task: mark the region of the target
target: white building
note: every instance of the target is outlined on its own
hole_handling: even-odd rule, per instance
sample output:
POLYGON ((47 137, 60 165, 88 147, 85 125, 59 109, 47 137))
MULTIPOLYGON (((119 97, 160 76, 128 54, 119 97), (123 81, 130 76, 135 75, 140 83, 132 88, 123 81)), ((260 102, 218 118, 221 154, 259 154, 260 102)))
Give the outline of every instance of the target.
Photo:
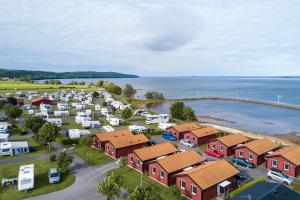
POLYGON ((82 136, 86 136, 91 134, 89 130, 72 129, 71 129, 68 131, 68 137, 71 139, 76 139, 81 137, 82 136))
POLYGON ((22 191, 24 190, 26 191, 30 189, 34 188, 34 166, 35 165, 32 164, 28 165, 20 166, 18 178, 18 191, 22 191))
POLYGON ((167 114, 159 114, 157 115, 147 115, 146 118, 146 124, 161 123, 165 123, 169 122, 169 115, 167 114))
POLYGON ((22 154, 29 153, 29 146, 27 141, 16 141, 12 142, 4 142, 0 143, 0 155, 7 155, 12 156, 22 154))

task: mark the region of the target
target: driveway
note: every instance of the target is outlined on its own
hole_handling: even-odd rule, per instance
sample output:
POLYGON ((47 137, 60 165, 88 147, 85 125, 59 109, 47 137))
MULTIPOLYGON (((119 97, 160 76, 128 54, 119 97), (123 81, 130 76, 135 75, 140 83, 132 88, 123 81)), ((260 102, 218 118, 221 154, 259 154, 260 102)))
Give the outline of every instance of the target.
POLYGON ((71 167, 76 177, 75 183, 69 187, 63 190, 30 198, 28 199, 33 200, 46 200, 44 199, 51 200, 74 200, 78 199, 83 200, 88 200, 105 199, 98 194, 97 188, 98 184, 104 180, 106 172, 117 167, 118 166, 116 162, 111 162, 107 164, 99 166, 89 166, 86 162, 82 160, 78 157, 74 155, 74 162, 75 164, 71 167))

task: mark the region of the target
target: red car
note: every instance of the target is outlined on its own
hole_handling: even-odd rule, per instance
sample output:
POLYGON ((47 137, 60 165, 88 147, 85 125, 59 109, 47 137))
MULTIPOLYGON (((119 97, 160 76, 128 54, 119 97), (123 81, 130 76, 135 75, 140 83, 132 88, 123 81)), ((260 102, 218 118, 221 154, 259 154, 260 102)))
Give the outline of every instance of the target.
POLYGON ((220 153, 219 153, 215 150, 210 149, 206 149, 205 152, 208 156, 215 157, 216 158, 220 158, 224 157, 224 155, 220 153))

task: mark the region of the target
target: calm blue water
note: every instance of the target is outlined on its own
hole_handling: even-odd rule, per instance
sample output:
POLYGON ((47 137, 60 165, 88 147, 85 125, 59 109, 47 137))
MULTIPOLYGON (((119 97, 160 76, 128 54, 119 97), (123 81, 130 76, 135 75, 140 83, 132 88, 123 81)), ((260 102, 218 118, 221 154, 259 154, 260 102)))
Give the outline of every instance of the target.
MULTIPOLYGON (((134 79, 106 79, 122 86, 128 83, 132 85, 139 91, 135 97, 142 98, 146 91, 156 91, 163 92, 166 98, 204 97, 213 96, 232 97, 249 98, 262 100, 277 101, 278 94, 281 96, 280 101, 286 103, 300 105, 300 78, 226 78, 218 77, 214 78, 202 77, 149 77, 134 79)), ((98 80, 96 79, 79 79, 88 82, 98 80)), ((70 79, 64 79, 63 82, 70 82, 70 79)))
MULTIPOLYGON (((193 108, 198 116, 209 116, 218 119, 199 118, 200 121, 208 122, 226 126, 234 128, 238 128, 244 130, 249 130, 262 133, 269 134, 269 135, 276 134, 284 134, 294 132, 300 132, 300 111, 298 110, 285 109, 266 105, 255 104, 251 103, 237 102, 214 100, 197 100, 193 101, 185 101, 185 104, 193 108), (225 121, 221 121, 220 119, 225 119, 225 121)), ((169 108, 173 102, 168 102, 151 105, 151 109, 161 113, 169 113, 169 108)))

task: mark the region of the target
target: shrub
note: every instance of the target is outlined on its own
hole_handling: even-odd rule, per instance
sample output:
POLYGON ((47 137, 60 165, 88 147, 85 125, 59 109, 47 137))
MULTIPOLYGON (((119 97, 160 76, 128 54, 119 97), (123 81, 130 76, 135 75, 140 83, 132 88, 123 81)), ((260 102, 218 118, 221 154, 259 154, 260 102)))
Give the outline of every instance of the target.
POLYGON ((79 139, 79 144, 85 146, 91 146, 92 142, 91 137, 87 136, 83 137, 79 139))
POLYGON ((75 139, 63 138, 64 139, 60 139, 61 144, 62 144, 66 146, 75 144, 79 144, 79 139, 75 139))
POLYGON ((121 157, 119 161, 119 166, 123 168, 127 166, 127 158, 125 157, 121 157))
POLYGON ((56 160, 57 156, 56 154, 51 154, 49 158, 50 161, 54 162, 56 160))
POLYGON ((246 184, 236 189, 231 192, 230 193, 230 198, 232 198, 242 192, 256 184, 257 183, 266 181, 265 180, 264 176, 249 182, 246 184))

